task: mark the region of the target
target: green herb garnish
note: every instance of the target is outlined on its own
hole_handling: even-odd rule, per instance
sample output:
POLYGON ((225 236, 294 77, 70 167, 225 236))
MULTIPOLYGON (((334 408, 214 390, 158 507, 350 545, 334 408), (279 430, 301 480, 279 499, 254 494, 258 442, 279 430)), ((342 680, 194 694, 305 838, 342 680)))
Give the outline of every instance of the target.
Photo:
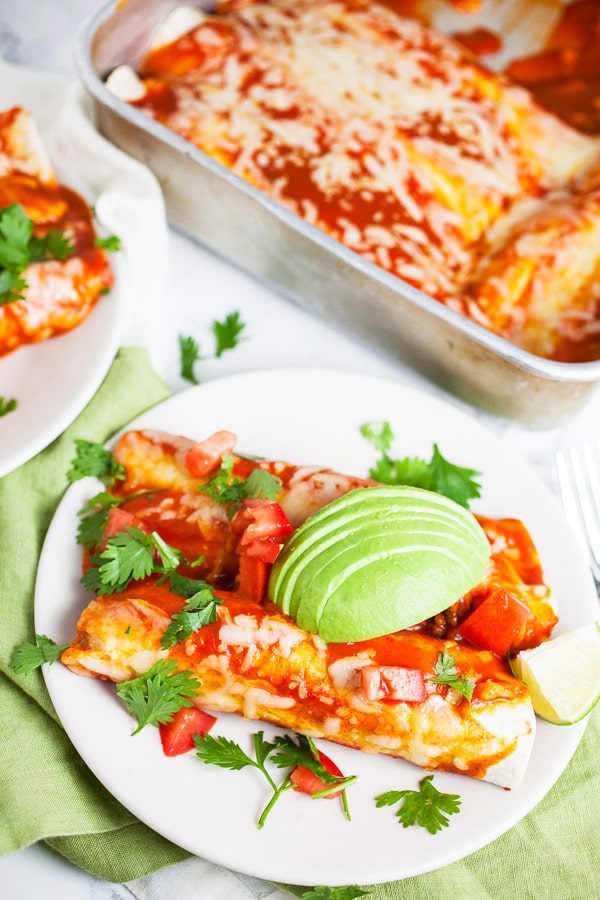
POLYGON ((46 663, 51 664, 57 660, 65 649, 70 645, 66 644, 59 645, 45 635, 35 635, 35 643, 27 642, 22 643, 14 649, 11 655, 9 664, 16 674, 23 675, 29 674, 46 663))
POLYGON ((405 828, 415 824, 424 828, 433 835, 449 824, 448 816, 459 812, 461 801, 459 795, 443 793, 437 790, 432 783, 433 775, 428 775, 420 781, 418 790, 412 790, 390 791, 379 795, 375 798, 377 807, 401 805, 395 814, 399 821, 405 828))
POLYGON ((269 813, 278 799, 287 791, 295 787, 289 776, 297 766, 301 765, 311 769, 320 779, 331 787, 324 791, 314 795, 315 798, 343 789, 343 801, 345 814, 349 819, 345 788, 356 781, 356 776, 343 777, 332 775, 319 760, 318 750, 311 739, 301 735, 276 737, 271 743, 264 738, 264 732, 260 731, 253 736, 254 759, 244 752, 240 746, 233 741, 224 737, 215 737, 208 734, 194 736, 197 755, 203 762, 236 771, 249 767, 253 767, 260 771, 270 786, 272 793, 258 820, 258 827, 262 828, 269 813), (277 767, 290 769, 283 780, 278 785, 267 768, 267 760, 277 767))
POLYGON ((467 678, 463 675, 458 675, 455 659, 448 653, 445 651, 439 653, 435 667, 436 677, 431 677, 426 679, 432 683, 448 685, 463 695, 470 703, 476 683, 476 682, 467 678))
POLYGON ((82 439, 75 439, 76 456, 71 462, 71 467, 67 474, 67 480, 71 483, 88 476, 97 477, 104 485, 111 486, 118 480, 125 480, 126 475, 124 466, 118 463, 110 451, 100 444, 82 439))
POLYGON ((244 499, 260 497, 275 501, 283 489, 281 479, 269 472, 258 467, 252 471, 247 479, 242 479, 232 476, 233 457, 227 453, 223 455, 220 467, 214 476, 205 484, 198 487, 198 491, 206 495, 215 502, 228 505, 230 517, 240 507, 244 499))
POLYGON ((360 427, 361 434, 381 453, 381 457, 369 471, 369 476, 378 482, 396 485, 410 485, 439 493, 468 508, 470 500, 481 496, 481 486, 475 479, 482 474, 475 470, 454 465, 443 457, 436 443, 433 447, 433 453, 429 462, 419 457, 406 457, 402 459, 393 459, 389 454, 394 435, 389 422, 369 422, 360 427))
MULTIPOLYGON (((228 350, 234 349, 240 341, 240 337, 246 326, 241 318, 240 313, 236 311, 227 315, 222 321, 214 320, 212 324, 212 329, 215 340, 214 358, 219 358, 228 350)), ((193 336, 179 335, 180 364, 180 376, 194 384, 198 384, 198 379, 195 373, 195 366, 200 360, 208 358, 202 356, 199 343, 193 336)))
POLYGON ((17 407, 17 402, 16 398, 12 398, 7 401, 4 397, 0 397, 0 418, 14 411, 17 407))
POLYGON ((158 574, 167 579, 185 559, 180 552, 166 543, 157 532, 147 533, 135 526, 130 526, 108 538, 105 549, 101 553, 90 556, 91 566, 81 580, 88 589, 98 593, 110 593, 124 591, 131 581, 143 580, 154 574, 158 574))
POLYGON ((20 203, 14 203, 0 209, 0 306, 23 299, 23 292, 28 285, 22 274, 31 263, 52 259, 64 260, 75 252, 75 248, 63 232, 51 229, 42 237, 33 236, 34 223, 20 203))
POLYGON ((227 315, 222 322, 217 320, 213 321, 212 328, 216 343, 215 356, 219 359, 227 350, 234 349, 240 341, 240 337, 246 326, 242 320, 239 312, 235 311, 227 315))
POLYGON ((161 640, 161 646, 167 649, 185 640, 192 634, 206 625, 214 623, 217 619, 216 612, 217 608, 222 602, 221 598, 216 596, 213 588, 205 581, 186 578, 174 572, 170 578, 170 586, 172 591, 186 597, 187 601, 182 610, 172 616, 172 621, 164 633, 161 640))
POLYGON ((188 671, 175 672, 177 665, 176 661, 164 659, 155 663, 147 673, 116 685, 117 695, 122 699, 128 711, 137 721, 138 726, 131 734, 135 734, 148 724, 157 725, 172 721, 174 714, 183 707, 192 707, 193 703, 190 698, 196 696, 202 684, 188 671))
POLYGON ((111 235, 106 237, 97 237, 94 242, 96 247, 104 250, 108 252, 118 252, 121 248, 121 239, 115 235, 111 235))

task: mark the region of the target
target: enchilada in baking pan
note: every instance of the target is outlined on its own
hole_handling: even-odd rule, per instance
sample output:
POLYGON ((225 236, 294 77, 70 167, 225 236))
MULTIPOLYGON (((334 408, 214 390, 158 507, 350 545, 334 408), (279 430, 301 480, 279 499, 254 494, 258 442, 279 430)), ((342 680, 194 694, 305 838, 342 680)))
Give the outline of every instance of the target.
POLYGON ((108 87, 213 157, 281 204, 382 268, 530 352, 561 361, 582 361, 599 357, 597 318, 598 241, 597 184, 587 176, 600 154, 599 140, 575 131, 539 107, 527 91, 485 68, 459 43, 376 2, 364 0, 309 0, 299 3, 271 0, 264 2, 224 2, 211 14, 185 9, 166 22, 136 73, 118 67, 108 78, 108 87))

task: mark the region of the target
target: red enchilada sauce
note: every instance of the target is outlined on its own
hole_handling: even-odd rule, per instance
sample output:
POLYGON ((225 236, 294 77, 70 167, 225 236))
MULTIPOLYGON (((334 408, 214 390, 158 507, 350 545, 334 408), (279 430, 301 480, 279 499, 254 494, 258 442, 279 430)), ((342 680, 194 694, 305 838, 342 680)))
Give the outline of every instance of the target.
POLYGON ((564 9, 561 18, 542 51, 527 58, 517 59, 507 67, 506 72, 512 79, 528 88, 542 106, 553 113, 578 130, 590 134, 600 134, 600 4, 595 0, 578 0, 564 9))

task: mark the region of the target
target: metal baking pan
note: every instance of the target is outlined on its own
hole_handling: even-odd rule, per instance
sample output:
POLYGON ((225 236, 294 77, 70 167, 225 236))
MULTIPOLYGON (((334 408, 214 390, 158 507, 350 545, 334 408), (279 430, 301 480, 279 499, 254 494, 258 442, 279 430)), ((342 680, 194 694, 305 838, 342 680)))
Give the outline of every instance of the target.
MULTIPOLYGON (((516 419, 536 428, 550 428, 571 416, 584 404, 600 379, 600 362, 564 363, 536 357, 493 334, 356 254, 276 203, 184 139, 108 92, 102 80, 118 65, 128 64, 135 68, 149 44, 154 30, 176 4, 173 0, 122 0, 108 3, 82 25, 75 44, 76 63, 84 85, 93 98, 100 130, 117 145, 147 165, 159 177, 171 224, 295 302, 407 362, 454 394, 495 414, 516 419)), ((209 3, 193 0, 190 4, 207 11, 209 3)))

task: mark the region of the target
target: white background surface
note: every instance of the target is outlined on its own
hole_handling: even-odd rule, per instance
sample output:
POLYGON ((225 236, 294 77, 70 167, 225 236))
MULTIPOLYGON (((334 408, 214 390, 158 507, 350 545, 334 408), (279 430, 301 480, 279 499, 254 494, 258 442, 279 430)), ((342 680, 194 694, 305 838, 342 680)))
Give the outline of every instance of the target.
MULTIPOLYGON (((178 334, 194 334, 206 356, 212 352, 211 322, 237 309, 247 325, 245 342, 219 360, 209 359, 199 364, 196 371, 202 381, 250 369, 300 365, 345 369, 391 378, 443 394, 399 363, 347 336, 340 335, 331 327, 269 292, 243 274, 173 232, 170 237, 170 269, 166 301, 140 324, 138 342, 149 347, 152 363, 174 391, 188 385, 179 378, 178 334)), ((177 867, 167 884, 164 872, 129 887, 110 885, 83 873, 40 846, 0 859, 0 896, 5 900, 31 900, 42 896, 46 900, 161 900, 166 896, 178 900, 244 900, 259 898, 282 900, 290 897, 268 884, 233 874, 195 860, 177 867), (193 893, 185 894, 186 875, 192 875, 196 886, 193 893)), ((0 0, 0 56, 12 61, 75 77, 71 55, 72 38, 79 23, 99 5, 93 0, 0 0)), ((477 416, 538 470, 550 486, 554 486, 554 450, 584 437, 600 437, 600 397, 597 391, 586 407, 566 427, 537 433, 478 412, 477 416)))

